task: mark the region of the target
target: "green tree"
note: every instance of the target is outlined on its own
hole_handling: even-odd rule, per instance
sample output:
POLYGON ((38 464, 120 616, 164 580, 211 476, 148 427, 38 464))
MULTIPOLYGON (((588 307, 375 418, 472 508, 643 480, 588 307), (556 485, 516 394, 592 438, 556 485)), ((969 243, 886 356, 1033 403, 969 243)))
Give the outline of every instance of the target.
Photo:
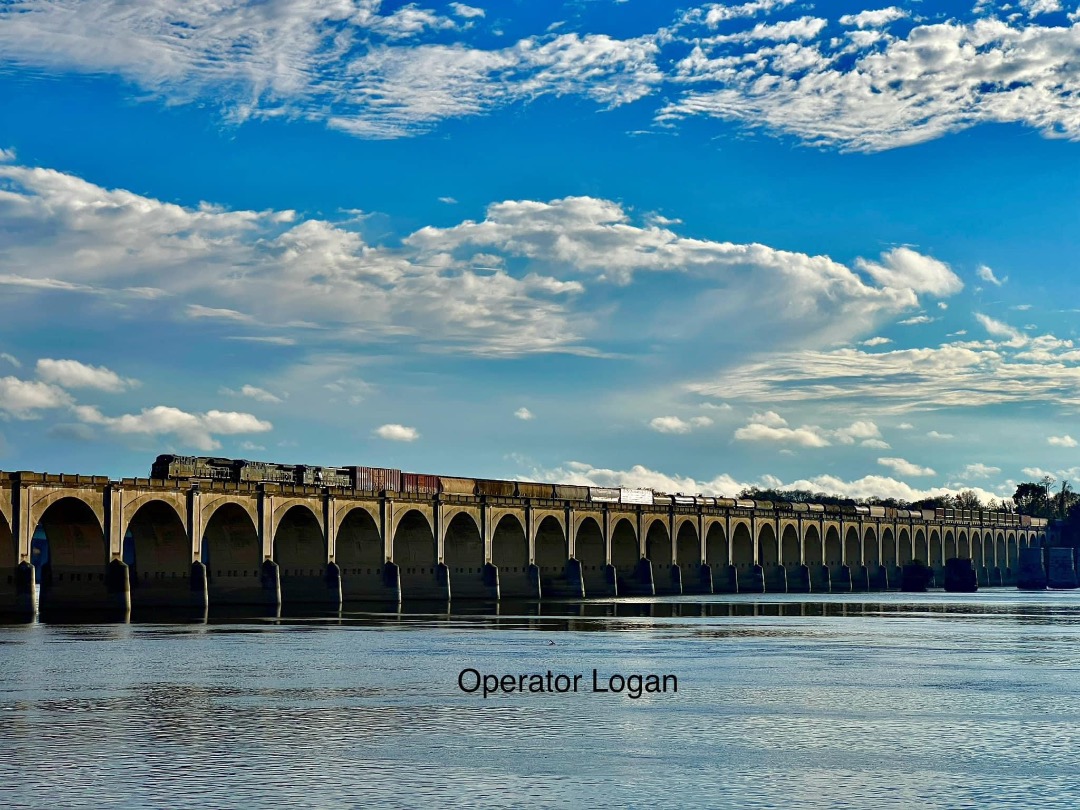
POLYGON ((1012 499, 1018 513, 1034 516, 1049 516, 1050 509, 1047 486, 1044 482, 1023 482, 1018 485, 1012 499))

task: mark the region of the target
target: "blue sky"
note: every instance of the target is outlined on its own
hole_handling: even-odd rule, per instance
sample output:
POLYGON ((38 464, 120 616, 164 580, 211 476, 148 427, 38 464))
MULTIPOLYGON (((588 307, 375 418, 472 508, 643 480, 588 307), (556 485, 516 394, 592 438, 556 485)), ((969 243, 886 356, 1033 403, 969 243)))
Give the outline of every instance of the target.
POLYGON ((805 3, 776 0, 680 6, 643 2, 412 4, 352 0, 133 4, 0 1, 0 468, 143 476, 156 453, 174 451, 323 464, 393 466, 421 472, 618 484, 729 494, 750 484, 911 498, 974 487, 984 498, 1010 496, 1018 480, 1078 477, 1080 169, 1080 10, 1059 0, 966 4, 805 3))

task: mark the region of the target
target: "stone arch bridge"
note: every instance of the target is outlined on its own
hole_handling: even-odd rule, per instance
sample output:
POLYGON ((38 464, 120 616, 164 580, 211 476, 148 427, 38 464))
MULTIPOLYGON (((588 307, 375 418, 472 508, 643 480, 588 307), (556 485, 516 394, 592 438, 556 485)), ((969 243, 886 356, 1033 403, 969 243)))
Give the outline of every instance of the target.
POLYGON ((1019 548, 1042 545, 1046 522, 984 512, 971 519, 925 520, 703 505, 644 505, 486 496, 428 495, 280 485, 108 478, 93 476, 0 472, 0 560, 0 610, 25 612, 45 608, 308 603, 337 605, 350 600, 585 597, 690 593, 863 591, 898 587, 901 565, 916 559, 927 562, 941 581, 945 559, 971 558, 981 586, 1014 584, 1019 548))

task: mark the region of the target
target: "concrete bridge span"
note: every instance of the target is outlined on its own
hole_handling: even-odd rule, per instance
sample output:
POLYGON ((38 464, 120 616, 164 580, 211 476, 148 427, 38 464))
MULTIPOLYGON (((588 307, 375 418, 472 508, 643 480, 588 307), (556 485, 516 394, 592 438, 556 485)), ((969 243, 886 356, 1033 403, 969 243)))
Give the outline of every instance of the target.
POLYGON ((970 557, 982 586, 1014 584, 1019 548, 1042 545, 1047 527, 994 517, 936 521, 705 505, 643 505, 493 496, 427 495, 271 484, 144 479, 0 472, 0 610, 24 612, 52 608, 304 603, 333 605, 355 600, 536 598, 690 593, 863 591, 898 587, 900 566, 917 558, 929 564, 940 579, 947 557, 970 557))

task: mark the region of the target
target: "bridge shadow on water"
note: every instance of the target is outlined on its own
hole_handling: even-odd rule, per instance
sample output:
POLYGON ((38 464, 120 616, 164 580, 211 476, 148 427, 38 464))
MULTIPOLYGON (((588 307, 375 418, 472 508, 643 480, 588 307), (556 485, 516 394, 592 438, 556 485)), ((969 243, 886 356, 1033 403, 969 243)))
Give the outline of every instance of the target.
POLYGON ((243 631, 276 626, 317 627, 343 626, 400 629, 424 627, 460 627, 492 629, 583 630, 641 629, 662 622, 692 623, 696 620, 794 619, 802 620, 874 617, 963 619, 972 620, 981 616, 1035 623, 1047 622, 1080 623, 1080 592, 1032 592, 1000 589, 972 594, 956 594, 932 591, 922 594, 892 593, 849 595, 780 594, 545 600, 458 601, 354 602, 333 610, 311 605, 257 606, 217 606, 209 608, 145 608, 134 611, 105 610, 45 611, 31 619, 0 615, 0 625, 36 624, 65 625, 120 624, 153 625, 185 625, 200 624, 243 631))

